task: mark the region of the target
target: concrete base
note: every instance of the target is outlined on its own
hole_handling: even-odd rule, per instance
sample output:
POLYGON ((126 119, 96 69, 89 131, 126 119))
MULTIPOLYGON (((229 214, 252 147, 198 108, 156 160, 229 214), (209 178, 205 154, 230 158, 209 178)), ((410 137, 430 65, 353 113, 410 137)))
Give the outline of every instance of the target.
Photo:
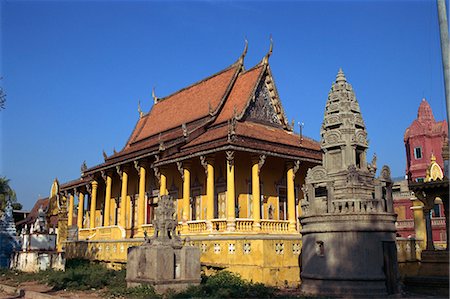
POLYGON ((421 254, 421 264, 419 270, 419 276, 436 276, 447 277, 448 281, 449 273, 449 252, 441 250, 424 250, 421 254))
POLYGON ((160 245, 146 245, 128 248, 127 272, 126 275, 127 287, 135 287, 141 285, 152 285, 158 293, 162 293, 169 289, 180 291, 187 289, 189 285, 197 285, 201 283, 200 270, 200 251, 197 247, 186 246, 179 248, 174 248, 169 245, 158 244, 160 245))
POLYGON ((387 297, 386 286, 384 280, 380 281, 348 280, 337 280, 315 279, 310 279, 303 277, 302 280, 301 289, 302 293, 316 296, 318 293, 321 296, 325 296, 338 297, 342 296, 346 298, 380 298, 387 297))
POLYGON ((31 251, 27 252, 19 251, 14 253, 11 262, 11 269, 18 270, 24 272, 35 272, 44 271, 48 269, 52 269, 57 270, 64 271, 65 267, 65 261, 64 254, 53 251, 48 252, 46 251, 31 251))

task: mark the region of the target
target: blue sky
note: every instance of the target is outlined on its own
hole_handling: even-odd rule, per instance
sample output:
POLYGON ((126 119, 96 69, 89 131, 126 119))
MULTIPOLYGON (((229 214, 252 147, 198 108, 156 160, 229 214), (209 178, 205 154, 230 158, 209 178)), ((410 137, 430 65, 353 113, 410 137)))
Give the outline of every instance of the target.
POLYGON ((242 52, 245 36, 250 43, 244 66, 249 68, 258 63, 268 50, 270 33, 273 37, 274 49, 270 63, 284 108, 289 119, 304 122, 304 134, 318 140, 327 94, 339 68, 343 68, 348 80, 353 86, 365 120, 370 140, 369 160, 376 151, 380 170, 383 164, 389 164, 393 176, 403 176, 405 171, 404 131, 415 118, 421 99, 425 96, 433 109, 436 119, 443 120, 446 116, 436 3, 429 1, 203 1, 111 1, 1 1, 1 85, 7 93, 7 109, 0 112, 1 131, 0 174, 8 177, 25 208, 31 208, 38 197, 48 196, 52 181, 56 177, 62 182, 78 178, 83 160, 92 166, 103 162, 102 149, 109 154, 123 147, 138 118, 137 103, 139 99, 144 112, 152 106, 151 88, 155 86, 157 95, 162 97, 223 69, 234 62, 242 52))

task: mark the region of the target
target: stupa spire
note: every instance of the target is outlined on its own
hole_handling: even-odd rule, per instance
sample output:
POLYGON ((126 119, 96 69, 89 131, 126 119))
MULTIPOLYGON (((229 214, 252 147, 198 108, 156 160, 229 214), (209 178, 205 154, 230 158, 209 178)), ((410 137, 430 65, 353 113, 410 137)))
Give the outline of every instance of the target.
POLYGON ((343 83, 347 82, 345 75, 342 69, 343 68, 339 68, 338 72, 336 76, 336 83, 343 83))

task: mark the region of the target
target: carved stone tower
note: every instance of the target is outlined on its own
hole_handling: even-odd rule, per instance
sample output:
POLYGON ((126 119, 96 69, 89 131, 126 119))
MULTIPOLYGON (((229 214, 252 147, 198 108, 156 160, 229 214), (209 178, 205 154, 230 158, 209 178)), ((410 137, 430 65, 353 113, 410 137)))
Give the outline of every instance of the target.
POLYGON ((395 215, 393 211, 392 186, 389 167, 383 166, 380 177, 375 179, 376 167, 376 155, 371 163, 367 163, 366 156, 368 147, 367 134, 358 103, 351 85, 347 81, 341 69, 339 71, 328 96, 321 132, 321 147, 323 151, 323 166, 317 166, 309 170, 303 188, 304 198, 302 202, 303 215, 300 219, 302 226, 302 239, 303 245, 301 263, 302 290, 306 293, 326 295, 365 296, 381 296, 398 291, 397 282, 397 268, 395 215))

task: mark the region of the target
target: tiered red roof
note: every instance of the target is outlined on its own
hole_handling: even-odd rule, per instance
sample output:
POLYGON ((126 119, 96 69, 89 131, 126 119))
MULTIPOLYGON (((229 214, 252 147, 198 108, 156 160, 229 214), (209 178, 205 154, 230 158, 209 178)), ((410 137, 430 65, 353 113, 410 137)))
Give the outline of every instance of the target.
POLYGON ((105 163, 87 170, 85 174, 92 173, 101 169, 135 159, 156 154, 160 155, 160 161, 168 161, 172 159, 195 154, 205 150, 218 150, 222 147, 233 147, 246 148, 252 151, 264 151, 298 159, 302 159, 320 163, 321 155, 319 143, 306 137, 301 140, 299 136, 290 131, 284 120, 279 122, 285 125, 274 125, 257 123, 242 117, 248 108, 251 100, 255 98, 258 85, 269 75, 272 83, 273 81, 267 61, 245 71, 241 59, 229 67, 209 77, 164 98, 158 99, 149 112, 140 118, 123 150, 105 159, 105 163), (230 122, 233 118, 235 123, 233 127, 233 138, 229 139, 230 131, 230 122))

